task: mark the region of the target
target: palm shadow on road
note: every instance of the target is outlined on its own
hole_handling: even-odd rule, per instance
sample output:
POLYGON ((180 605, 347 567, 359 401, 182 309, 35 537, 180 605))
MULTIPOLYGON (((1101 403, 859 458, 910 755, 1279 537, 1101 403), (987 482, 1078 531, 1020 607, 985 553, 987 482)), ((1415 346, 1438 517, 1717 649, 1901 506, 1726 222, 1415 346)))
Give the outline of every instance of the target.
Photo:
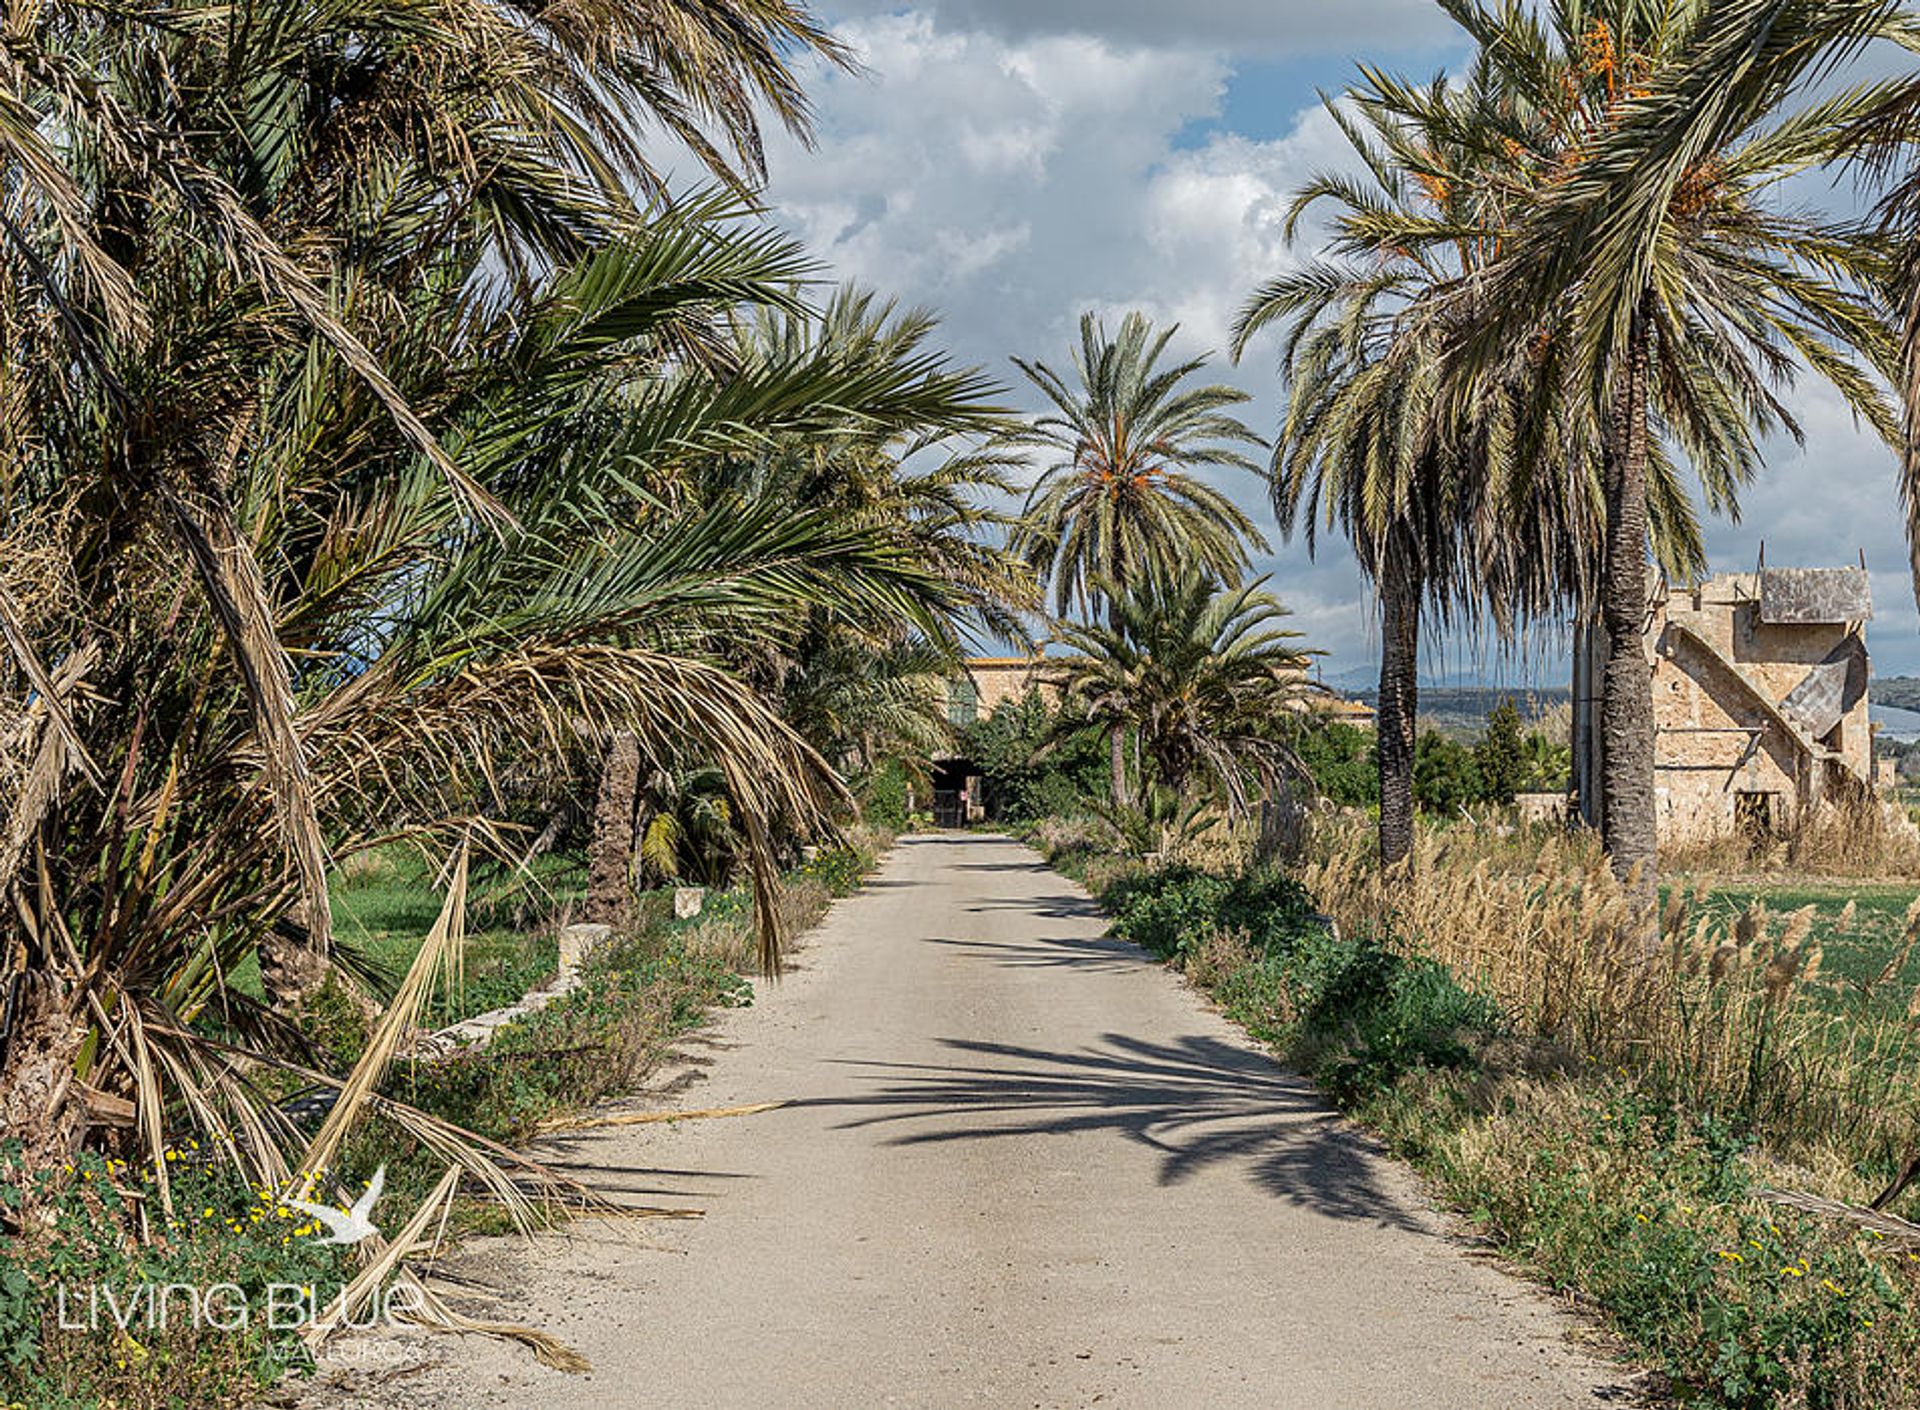
POLYGON ((977 958, 1015 969, 1071 969, 1100 972, 1132 972, 1156 968, 1158 964, 1146 952, 1128 942, 1107 938, 1051 937, 1043 941, 991 941, 929 936, 923 943, 946 948, 970 958, 977 958))
POLYGON ((1110 1032, 1095 1049, 1070 1054, 1006 1043, 947 1039, 941 1045, 966 1059, 947 1065, 856 1061, 875 1084, 869 1094, 813 1099, 796 1105, 849 1108, 842 1130, 900 1127, 884 1144, 906 1146, 1089 1132, 1113 1132, 1158 1154, 1160 1185, 1175 1186, 1205 1170, 1230 1165, 1268 1194, 1337 1219, 1368 1221, 1425 1231, 1423 1226, 1378 1180, 1379 1161, 1367 1139, 1331 1112, 1308 1083, 1265 1058, 1217 1038, 1195 1034, 1161 1044, 1110 1032))

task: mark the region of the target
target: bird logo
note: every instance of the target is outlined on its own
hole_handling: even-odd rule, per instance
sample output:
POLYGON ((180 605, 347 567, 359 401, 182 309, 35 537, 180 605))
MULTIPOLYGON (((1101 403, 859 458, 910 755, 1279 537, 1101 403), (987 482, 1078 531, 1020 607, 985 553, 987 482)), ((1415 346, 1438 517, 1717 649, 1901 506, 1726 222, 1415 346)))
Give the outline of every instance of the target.
POLYGON ((376 1171, 365 1191, 346 1213, 332 1207, 289 1198, 284 1202, 326 1225, 331 1232, 319 1242, 349 1246, 354 1245, 379 1232, 369 1216, 384 1186, 385 1170, 383 1163, 376 1171))

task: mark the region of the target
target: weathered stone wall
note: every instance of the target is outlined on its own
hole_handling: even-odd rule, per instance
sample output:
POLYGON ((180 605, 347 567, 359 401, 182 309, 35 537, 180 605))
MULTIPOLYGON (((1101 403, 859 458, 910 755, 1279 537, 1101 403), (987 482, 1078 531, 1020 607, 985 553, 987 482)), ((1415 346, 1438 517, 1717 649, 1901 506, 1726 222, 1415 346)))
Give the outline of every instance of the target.
POLYGON ((1694 836, 1729 830, 1738 823, 1741 794, 1767 794, 1773 822, 1784 823, 1799 806, 1851 779, 1872 779, 1871 732, 1864 692, 1810 755, 1806 741, 1778 709, 1779 702, 1860 628, 1860 623, 1772 624, 1761 621, 1756 575, 1736 574, 1713 578, 1657 601, 1647 638, 1653 662, 1657 808, 1663 838, 1694 836), (1831 750, 1831 761, 1815 756, 1831 750))
POLYGON ((1059 687, 1039 658, 1013 657, 1009 658, 974 658, 967 661, 967 672, 975 686, 979 718, 987 718, 1003 703, 1022 700, 1037 688, 1050 703, 1058 698, 1059 687))

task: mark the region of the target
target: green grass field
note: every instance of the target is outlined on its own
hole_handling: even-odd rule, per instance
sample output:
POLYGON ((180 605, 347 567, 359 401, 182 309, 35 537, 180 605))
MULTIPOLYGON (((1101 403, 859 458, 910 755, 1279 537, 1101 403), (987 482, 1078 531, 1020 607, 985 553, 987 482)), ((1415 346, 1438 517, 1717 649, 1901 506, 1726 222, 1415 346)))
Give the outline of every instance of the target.
MULTIPOLYGON (((449 1023, 511 1003, 557 971, 557 943, 546 921, 560 908, 584 895, 585 867, 579 858, 540 857, 528 876, 476 872, 470 888, 463 973, 453 993, 437 993, 429 1013, 435 1023, 449 1023)), ((336 934, 395 980, 408 968, 443 906, 444 892, 430 868, 412 852, 397 850, 379 855, 374 864, 338 880, 333 896, 336 934)))
POLYGON ((1717 920, 1731 918, 1757 901, 1768 908, 1771 934, 1779 934, 1789 915, 1805 906, 1814 906, 1812 934, 1822 945, 1821 971, 1811 990, 1834 1012, 1850 1017, 1877 1017, 1903 1021, 1920 978, 1920 946, 1905 946, 1905 914, 1920 892, 1920 883, 1793 880, 1772 883, 1759 880, 1710 884, 1704 906, 1717 920), (1849 902, 1854 906, 1852 917, 1842 925, 1849 902))
MULTIPOLYGON (((555 913, 585 896, 585 862, 578 857, 550 856, 536 860, 529 876, 476 871, 470 886, 463 972, 454 990, 435 993, 428 1011, 429 1022, 441 1027, 512 1003, 558 971, 557 941, 548 922, 555 913)), ((333 879, 333 916, 337 941, 364 956, 392 985, 406 972, 444 903, 443 883, 416 854, 396 847, 333 879)), ((257 964, 252 958, 232 976, 235 987, 255 997, 261 996, 257 964)))

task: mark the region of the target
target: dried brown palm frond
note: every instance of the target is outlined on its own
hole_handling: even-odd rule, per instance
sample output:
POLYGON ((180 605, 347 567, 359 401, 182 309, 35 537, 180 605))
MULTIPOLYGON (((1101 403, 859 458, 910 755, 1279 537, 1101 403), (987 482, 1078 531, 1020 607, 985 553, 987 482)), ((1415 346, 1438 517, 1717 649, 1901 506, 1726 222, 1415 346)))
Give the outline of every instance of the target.
POLYGON ((294 860, 302 891, 299 919, 312 957, 308 983, 317 982, 332 944, 326 848, 303 742, 296 723, 297 708, 289 663, 276 634, 263 576, 224 499, 211 496, 197 503, 173 486, 163 485, 162 493, 242 675, 274 802, 275 816, 285 850, 294 860))
POLYGON ((425 1284, 405 1260, 432 1249, 432 1242, 423 1240, 430 1225, 444 1220, 459 1189, 460 1171, 451 1167, 390 1241, 377 1234, 362 1243, 366 1261, 335 1298, 302 1330, 301 1337, 314 1350, 351 1321, 377 1296, 384 1296, 386 1310, 430 1329, 489 1335, 514 1340, 528 1346, 542 1363, 558 1370, 578 1373, 590 1370, 592 1364, 546 1332, 515 1324, 480 1321, 458 1313, 425 1284), (409 1295, 403 1302, 395 1295, 403 1289, 409 1295))
POLYGON ((18 749, 17 769, 9 769, 6 790, 0 797, 5 805, 5 831, 0 837, 0 886, 18 877, 31 841, 58 802, 68 775, 82 771, 84 755, 75 753, 69 733, 54 724, 101 655, 98 643, 88 642, 62 662, 18 718, 13 741, 18 749))
POLYGON ((468 880, 469 849, 464 843, 456 853, 442 909, 423 941, 399 987, 376 1022, 364 1048, 322 1124, 300 1158, 299 1168, 317 1182, 320 1172, 331 1170, 343 1140, 359 1119, 370 1096, 378 1089, 392 1062, 416 1029, 439 979, 455 970, 464 945, 468 880))
POLYGON ((0 584, 0 631, 19 666, 33 686, 36 706, 45 712, 60 737, 66 758, 98 788, 103 782, 99 770, 87 752, 66 703, 72 684, 71 678, 63 688, 44 666, 26 632, 18 606, 4 584, 0 584))
POLYGON ((1920 1246, 1920 1225, 1873 1208, 1848 1203, 1800 1191, 1761 1189, 1759 1196, 1770 1202, 1822 1217, 1840 1220, 1910 1246, 1920 1246))

